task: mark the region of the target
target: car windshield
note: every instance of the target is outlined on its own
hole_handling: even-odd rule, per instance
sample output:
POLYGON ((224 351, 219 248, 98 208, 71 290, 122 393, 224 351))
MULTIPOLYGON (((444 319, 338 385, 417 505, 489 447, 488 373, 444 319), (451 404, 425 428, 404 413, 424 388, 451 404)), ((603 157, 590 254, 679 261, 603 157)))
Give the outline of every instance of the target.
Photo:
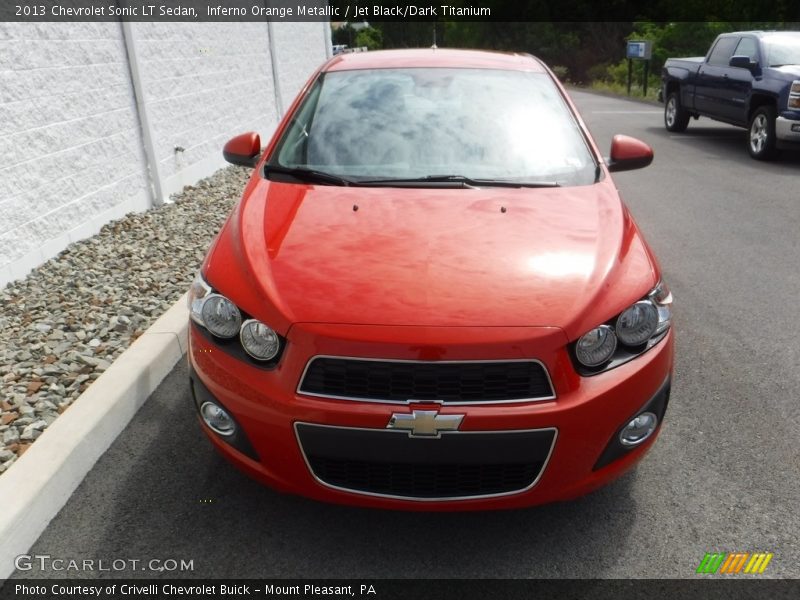
POLYGON ((776 67, 786 65, 800 65, 800 35, 793 36, 783 35, 764 37, 764 44, 766 48, 767 60, 767 65, 771 67, 776 67))
POLYGON ((436 68, 409 68, 338 71, 326 73, 319 79, 292 120, 269 163, 274 166, 312 170, 357 181, 459 178, 486 183, 491 181, 554 185, 586 185, 595 182, 596 163, 575 120, 549 74, 506 70, 436 68))

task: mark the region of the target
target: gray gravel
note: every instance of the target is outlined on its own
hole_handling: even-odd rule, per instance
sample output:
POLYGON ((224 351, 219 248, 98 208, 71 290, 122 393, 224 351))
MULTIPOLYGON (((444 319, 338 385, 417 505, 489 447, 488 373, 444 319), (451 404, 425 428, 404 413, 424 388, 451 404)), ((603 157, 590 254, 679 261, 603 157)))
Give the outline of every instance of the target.
POLYGON ((97 236, 73 244, 22 280, 12 283, 0 291, 0 445, 0 474, 4 473, 60 414, 69 407, 110 365, 136 339, 188 289, 209 244, 238 198, 252 171, 230 166, 173 196, 172 203, 107 224, 97 236))

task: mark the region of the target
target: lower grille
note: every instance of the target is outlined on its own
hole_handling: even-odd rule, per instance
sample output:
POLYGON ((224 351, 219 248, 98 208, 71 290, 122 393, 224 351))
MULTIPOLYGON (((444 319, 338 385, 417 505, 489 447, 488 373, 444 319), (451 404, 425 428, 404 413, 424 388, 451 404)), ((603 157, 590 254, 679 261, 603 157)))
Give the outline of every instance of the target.
POLYGON ((300 393, 325 397, 384 402, 405 402, 409 400, 428 400, 454 404, 531 401, 553 399, 555 394, 545 367, 536 360, 443 362, 431 361, 373 360, 352 358, 317 356, 309 362, 298 389, 300 393))
POLYGON ((523 489, 535 479, 542 466, 540 462, 526 464, 474 465, 454 464, 432 465, 401 463, 385 463, 351 460, 333 459, 309 455, 308 460, 313 471, 321 480, 337 487, 379 494, 420 498, 457 497, 501 494, 523 489))
POLYGON ((521 431, 463 432, 443 432, 440 438, 410 438, 407 433, 392 430, 362 429, 297 423, 295 427, 300 445, 310 470, 317 479, 328 486, 358 493, 421 500, 463 499, 508 494, 524 491, 534 485, 545 468, 554 444, 556 433, 554 429, 521 431))

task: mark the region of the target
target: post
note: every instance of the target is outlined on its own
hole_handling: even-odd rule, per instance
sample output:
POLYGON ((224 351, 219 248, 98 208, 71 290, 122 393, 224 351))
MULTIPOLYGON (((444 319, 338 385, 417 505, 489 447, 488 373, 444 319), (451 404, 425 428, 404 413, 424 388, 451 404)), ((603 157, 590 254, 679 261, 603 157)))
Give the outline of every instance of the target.
POLYGON ((276 122, 279 122, 283 116, 283 102, 281 90, 277 51, 277 46, 275 42, 275 33, 272 20, 268 20, 267 25, 268 41, 269 47, 273 81, 273 87, 277 117, 276 122))
POLYGON ((649 66, 649 60, 644 60, 644 73, 643 92, 643 96, 646 97, 647 95, 648 84, 649 66))
POLYGON ((630 96, 631 94, 632 72, 632 61, 629 57, 628 62, 628 66, 627 89, 627 95, 630 96))
POLYGON ((137 109, 137 114, 141 131, 149 182, 151 189, 152 206, 161 206, 169 199, 164 196, 163 176, 157 154, 141 80, 135 42, 130 21, 121 20, 120 25, 126 52, 128 69, 137 109))

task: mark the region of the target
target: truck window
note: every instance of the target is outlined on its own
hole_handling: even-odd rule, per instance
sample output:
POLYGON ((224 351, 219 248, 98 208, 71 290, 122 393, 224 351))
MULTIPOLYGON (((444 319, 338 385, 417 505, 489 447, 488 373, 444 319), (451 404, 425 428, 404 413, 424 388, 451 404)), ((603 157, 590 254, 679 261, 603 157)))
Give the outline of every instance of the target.
POLYGON ((725 37, 719 39, 711 52, 707 61, 709 65, 722 66, 728 66, 730 59, 733 54, 733 51, 739 41, 739 37, 725 37))
POLYGON ((776 67, 784 65, 795 65, 800 64, 800 37, 796 34, 773 34, 765 38, 765 64, 770 67, 776 67))
POLYGON ((758 61, 758 50, 756 41, 752 38, 745 37, 741 39, 733 54, 735 56, 748 56, 751 61, 758 61))

